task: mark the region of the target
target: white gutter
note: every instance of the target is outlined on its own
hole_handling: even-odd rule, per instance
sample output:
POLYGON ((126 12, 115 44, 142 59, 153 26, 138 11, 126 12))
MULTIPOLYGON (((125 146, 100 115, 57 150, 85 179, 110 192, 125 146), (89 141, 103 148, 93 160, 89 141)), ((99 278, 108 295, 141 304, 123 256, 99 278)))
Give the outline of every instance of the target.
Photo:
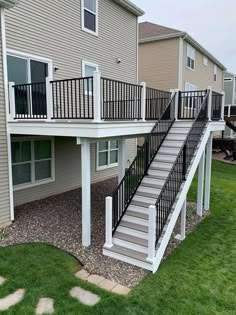
POLYGON ((137 16, 141 16, 145 14, 145 12, 140 8, 130 1, 128 0, 112 0, 117 3, 126 9, 130 12, 137 16))

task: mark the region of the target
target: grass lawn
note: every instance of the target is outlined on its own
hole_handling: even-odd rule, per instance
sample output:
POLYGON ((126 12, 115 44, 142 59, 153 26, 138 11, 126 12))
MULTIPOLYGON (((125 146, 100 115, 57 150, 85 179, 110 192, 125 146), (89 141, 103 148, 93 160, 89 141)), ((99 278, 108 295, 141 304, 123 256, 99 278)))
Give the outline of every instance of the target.
MULTIPOLYGON (((195 230, 174 252, 161 266, 156 274, 148 276, 126 297, 113 295, 75 278, 73 274, 78 269, 78 264, 74 258, 52 247, 45 245, 29 245, 0 248, 0 275, 9 280, 0 289, 0 298, 20 288, 26 288, 26 296, 21 303, 3 314, 25 315, 34 314, 35 307, 40 297, 47 296, 55 299, 55 314, 69 315, 88 314, 122 314, 126 315, 137 314, 189 315, 236 314, 236 169, 235 165, 229 165, 214 161, 213 165, 211 202, 212 214, 205 219, 195 230), (85 307, 69 297, 69 291, 72 287, 77 285, 101 295, 101 302, 94 307, 85 307)), ((196 182, 194 182, 189 195, 189 200, 196 200, 196 182)))

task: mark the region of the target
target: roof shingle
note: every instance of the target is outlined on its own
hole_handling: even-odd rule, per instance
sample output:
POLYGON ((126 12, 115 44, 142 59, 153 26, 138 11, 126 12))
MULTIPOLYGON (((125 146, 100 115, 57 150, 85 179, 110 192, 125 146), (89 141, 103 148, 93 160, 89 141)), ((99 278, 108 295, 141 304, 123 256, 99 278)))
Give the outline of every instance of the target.
POLYGON ((174 29, 170 28, 160 25, 148 22, 141 22, 143 23, 139 23, 139 39, 143 39, 160 36, 167 35, 171 34, 182 33, 181 31, 174 29))

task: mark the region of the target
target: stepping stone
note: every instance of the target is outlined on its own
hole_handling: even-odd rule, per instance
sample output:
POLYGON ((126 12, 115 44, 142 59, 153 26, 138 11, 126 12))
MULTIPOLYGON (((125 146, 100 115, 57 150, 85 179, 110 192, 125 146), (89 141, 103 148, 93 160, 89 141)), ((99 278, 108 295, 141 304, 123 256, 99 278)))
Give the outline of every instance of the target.
POLYGON ((85 305, 92 306, 96 304, 100 301, 101 298, 95 294, 89 291, 87 291, 79 287, 75 287, 71 289, 70 294, 73 298, 77 299, 78 301, 85 305))
POLYGON ((50 298, 41 298, 38 303, 36 310, 36 315, 51 314, 55 313, 54 312, 54 300, 50 298))
POLYGON ((122 295, 127 295, 131 290, 128 288, 122 285, 118 284, 111 290, 111 292, 122 295))
POLYGON ((0 299, 0 311, 5 311, 9 309, 11 307, 19 303, 23 299, 25 292, 25 290, 23 289, 19 289, 14 293, 9 295, 4 298, 0 299))
POLYGON ((100 286, 98 287, 105 289, 103 290, 111 291, 117 284, 117 283, 110 280, 105 279, 97 285, 100 286))
POLYGON ((84 269, 81 270, 75 274, 76 277, 82 280, 87 280, 87 278, 91 275, 84 269))
POLYGON ((3 283, 7 280, 6 279, 0 276, 0 286, 4 284, 3 283))
POLYGON ((95 285, 97 285, 101 282, 105 280, 105 278, 97 275, 90 275, 87 279, 87 281, 95 285))

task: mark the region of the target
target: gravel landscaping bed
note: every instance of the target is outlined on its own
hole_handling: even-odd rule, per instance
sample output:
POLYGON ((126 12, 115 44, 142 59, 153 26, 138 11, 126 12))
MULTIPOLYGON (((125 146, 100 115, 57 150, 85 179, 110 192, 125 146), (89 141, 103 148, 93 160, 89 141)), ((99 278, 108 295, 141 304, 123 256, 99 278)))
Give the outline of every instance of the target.
MULTIPOLYGON (((131 288, 140 282, 149 272, 140 268, 119 261, 102 255, 102 250, 105 240, 105 197, 111 193, 115 188, 117 184, 117 179, 112 179, 92 185, 92 244, 90 248, 86 249, 82 248, 81 231, 81 188, 55 196, 50 197, 39 201, 33 202, 20 206, 15 209, 15 222, 10 226, 0 232, 0 246, 6 246, 16 244, 38 242, 44 242, 58 247, 74 255, 83 264, 85 269, 90 273, 100 275, 106 278, 131 288)), ((190 205, 187 212, 192 214, 188 215, 187 230, 188 234, 201 219, 193 213, 193 205, 190 205)), ((165 256, 169 255, 172 251, 179 243, 179 241, 172 239, 167 249, 165 256)), ((174 233, 178 234, 179 229, 178 223, 174 233)))

